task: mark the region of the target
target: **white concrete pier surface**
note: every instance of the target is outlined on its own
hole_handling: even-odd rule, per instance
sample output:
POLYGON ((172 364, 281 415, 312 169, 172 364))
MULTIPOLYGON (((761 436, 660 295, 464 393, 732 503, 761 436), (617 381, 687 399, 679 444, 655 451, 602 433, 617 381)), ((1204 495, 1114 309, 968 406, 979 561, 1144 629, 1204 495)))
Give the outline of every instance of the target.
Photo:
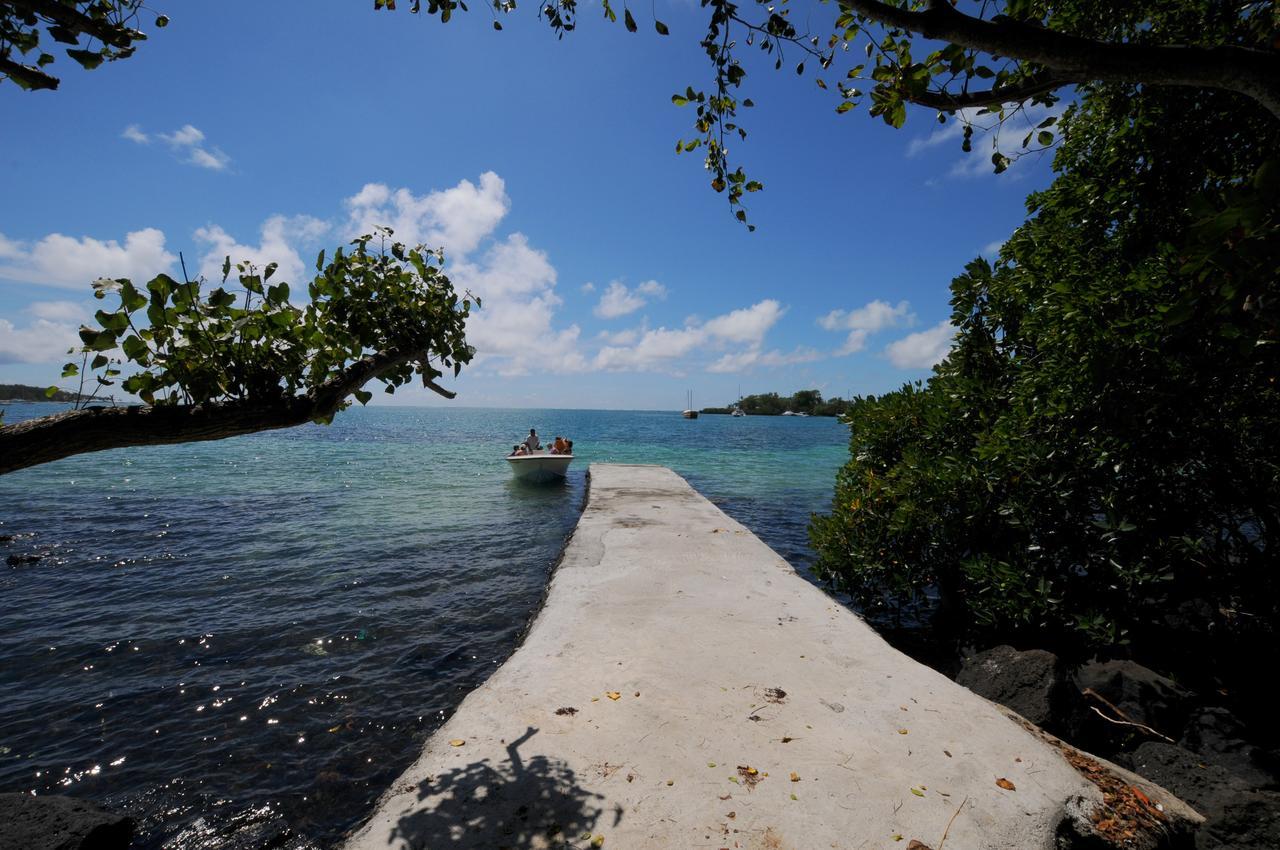
POLYGON ((1054 848, 1059 833, 1091 832, 1098 820, 1122 846, 1150 846, 1166 827, 1196 822, 1199 817, 1161 789, 1130 774, 1105 770, 1109 795, 1069 762, 1063 749, 998 707, 891 648, 855 615, 800 577, 779 556, 666 468, 593 464, 588 504, 550 585, 547 601, 519 650, 430 738, 421 757, 391 788, 368 823, 349 839, 348 850, 403 848, 746 848, 750 850, 941 847, 951 850, 1054 848))

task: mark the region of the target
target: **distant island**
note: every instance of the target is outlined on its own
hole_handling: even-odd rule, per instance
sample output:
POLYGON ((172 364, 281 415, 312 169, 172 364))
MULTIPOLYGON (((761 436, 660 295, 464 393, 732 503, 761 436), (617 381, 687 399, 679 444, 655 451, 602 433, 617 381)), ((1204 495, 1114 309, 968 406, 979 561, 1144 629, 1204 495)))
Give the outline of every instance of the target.
POLYGON ((788 413, 816 416, 838 416, 844 414, 848 409, 850 402, 838 397, 824 400, 820 391, 816 389, 798 391, 789 397, 783 397, 776 393, 770 393, 751 395, 740 398, 736 404, 728 407, 708 407, 701 410, 701 414, 730 414, 736 406, 749 416, 776 416, 788 413))
POLYGON ((58 402, 74 402, 77 398, 76 394, 58 390, 51 396, 46 394, 48 388, 16 384, 0 384, 0 402, 10 402, 14 401, 33 402, 53 401, 58 402))

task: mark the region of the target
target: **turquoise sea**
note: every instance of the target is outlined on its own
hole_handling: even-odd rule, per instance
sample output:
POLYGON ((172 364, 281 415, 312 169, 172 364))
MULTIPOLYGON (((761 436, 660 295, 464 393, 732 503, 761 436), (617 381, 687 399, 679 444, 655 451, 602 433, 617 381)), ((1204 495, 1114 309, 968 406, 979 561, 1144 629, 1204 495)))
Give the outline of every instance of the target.
MULTIPOLYGON (((671 412, 376 407, 345 412, 329 427, 312 426, 209 443, 121 450, 74 458, 0 477, 0 556, 39 555, 39 562, 3 566, 0 585, 0 791, 67 793, 106 801, 140 819, 140 848, 327 848, 358 822, 460 700, 512 652, 541 600, 549 573, 582 508, 588 463, 602 461, 657 463, 671 467, 803 571, 809 560, 806 529, 810 512, 827 510, 837 469, 847 460, 847 429, 834 419, 706 416, 690 422, 671 412), (574 440, 577 459, 564 486, 536 487, 513 482, 502 455, 533 426, 546 438, 561 434, 574 440)), ((6 409, 5 422, 61 410, 62 404, 13 404, 6 409)))

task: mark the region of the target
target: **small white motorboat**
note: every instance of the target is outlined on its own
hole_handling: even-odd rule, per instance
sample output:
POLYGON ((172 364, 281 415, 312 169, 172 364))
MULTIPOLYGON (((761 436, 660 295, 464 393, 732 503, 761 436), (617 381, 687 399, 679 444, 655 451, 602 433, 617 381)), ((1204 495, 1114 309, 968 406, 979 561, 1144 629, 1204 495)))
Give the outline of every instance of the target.
POLYGON ((542 451, 529 454, 510 455, 506 458, 516 479, 532 483, 542 483, 565 479, 569 465, 575 459, 573 455, 558 454, 542 451))

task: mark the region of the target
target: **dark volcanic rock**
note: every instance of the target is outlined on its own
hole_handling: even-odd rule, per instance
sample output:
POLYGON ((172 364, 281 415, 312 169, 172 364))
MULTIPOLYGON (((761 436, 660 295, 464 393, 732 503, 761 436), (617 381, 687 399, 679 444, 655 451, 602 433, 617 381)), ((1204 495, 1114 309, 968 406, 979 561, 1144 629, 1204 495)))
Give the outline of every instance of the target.
POLYGON ((1224 707, 1207 707, 1193 713, 1186 726, 1181 744, 1188 749, 1199 754, 1204 761, 1221 767, 1257 788, 1275 784, 1276 778, 1267 769, 1265 763, 1265 753, 1258 747, 1244 740, 1246 731, 1241 723, 1224 707))
POLYGON ((1131 721, 1147 725, 1171 738, 1175 737, 1187 719, 1194 694, 1173 681, 1135 662, 1126 660, 1092 661, 1077 670, 1076 682, 1081 691, 1092 690, 1121 710, 1131 721))
POLYGON ((66 796, 34 796, 18 793, 0 794, 0 850, 125 850, 133 839, 134 820, 107 811, 90 802, 66 796))
POLYGON ((1042 650, 1019 651, 1009 646, 998 646, 965 659, 955 681, 979 695, 1012 709, 1033 723, 1061 737, 1071 738, 1077 724, 1077 695, 1068 680, 1064 667, 1055 654, 1042 650))
POLYGON ((1197 850, 1275 850, 1280 847, 1280 795, 1266 792, 1245 793, 1229 802, 1203 826, 1197 836, 1197 850))
POLYGON ((1196 847, 1200 850, 1275 850, 1280 847, 1280 794, 1255 790, 1249 782, 1181 747, 1159 742, 1146 742, 1126 757, 1131 769, 1165 788, 1198 810, 1207 820, 1196 835, 1196 847))
POLYGON ((1251 790, 1249 784, 1221 767, 1207 763, 1198 755, 1184 748, 1161 742, 1148 742, 1141 745, 1125 758, 1133 771, 1165 788, 1208 817, 1210 810, 1219 810, 1231 799, 1251 790))

